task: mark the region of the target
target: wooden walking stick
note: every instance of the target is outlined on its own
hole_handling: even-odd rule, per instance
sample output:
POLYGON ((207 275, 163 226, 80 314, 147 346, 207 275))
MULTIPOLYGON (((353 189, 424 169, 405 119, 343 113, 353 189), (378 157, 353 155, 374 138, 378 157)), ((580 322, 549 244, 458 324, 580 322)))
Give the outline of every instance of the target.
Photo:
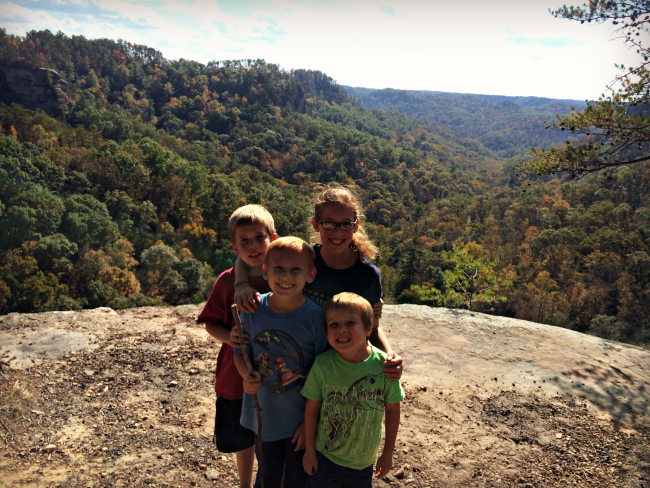
MULTIPOLYGON (((262 426, 261 409, 259 405, 257 393, 253 393, 253 397, 254 407, 256 412, 258 428, 257 436, 259 457, 258 468, 260 475, 261 487, 264 488, 263 465, 262 436, 262 426)), ((246 350, 245 339, 238 309, 236 304, 232 304, 231 308, 235 321, 240 340, 242 355, 247 366, 249 374, 254 375, 254 369, 246 350)))

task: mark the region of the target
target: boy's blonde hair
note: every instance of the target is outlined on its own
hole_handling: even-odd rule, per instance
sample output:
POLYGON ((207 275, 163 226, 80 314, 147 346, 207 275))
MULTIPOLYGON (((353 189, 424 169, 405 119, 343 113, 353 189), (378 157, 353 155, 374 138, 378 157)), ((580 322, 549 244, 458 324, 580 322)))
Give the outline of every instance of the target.
POLYGON ((272 254, 278 250, 288 250, 297 254, 301 254, 305 258, 307 265, 310 270, 314 268, 315 253, 311 245, 310 245, 301 238, 292 236, 279 238, 272 242, 267 249, 265 263, 268 267, 272 254))
POLYGON ((344 292, 334 296, 331 300, 326 303, 323 309, 324 324, 327 330, 327 315, 330 310, 353 310, 359 313, 364 330, 367 331, 372 328, 373 320, 373 309, 369 302, 364 298, 356 294, 348 292, 344 292))
MULTIPOLYGON (((354 209, 355 216, 355 220, 363 218, 363 210, 361 204, 361 199, 357 196, 353 190, 343 186, 327 186, 315 197, 315 217, 320 220, 320 212, 323 207, 329 203, 341 203, 354 209)), ((363 258, 374 259, 378 253, 378 249, 372 242, 360 224, 354 234, 350 246, 351 250, 358 253, 363 258)), ((319 236, 317 235, 315 240, 319 241, 319 236)))
POLYGON ((275 233, 274 220, 273 218, 267 209, 260 205, 254 204, 250 204, 237 208, 230 217, 228 226, 230 234, 231 240, 234 244, 236 237, 236 228, 246 225, 255 224, 263 224, 271 238, 275 233))

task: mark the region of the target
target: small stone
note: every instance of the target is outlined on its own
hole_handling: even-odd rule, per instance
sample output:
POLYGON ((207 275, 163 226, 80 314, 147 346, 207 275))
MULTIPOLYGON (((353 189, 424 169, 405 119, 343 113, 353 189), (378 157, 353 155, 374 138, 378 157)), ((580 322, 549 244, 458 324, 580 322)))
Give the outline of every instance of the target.
POLYGON ((39 415, 44 415, 44 412, 42 411, 36 410, 32 410, 31 413, 39 415))
POLYGON ((225 456, 221 456, 221 460, 223 461, 227 461, 227 457, 225 456))
POLYGON ((178 382, 174 380, 169 383, 168 387, 176 387, 178 384, 178 382))
POLYGON ((216 480, 219 478, 220 474, 216 469, 210 469, 206 471, 205 475, 208 480, 216 480))
POLYGON ((403 479, 405 475, 405 472, 403 467, 402 467, 394 473, 395 478, 399 479, 403 479))
POLYGON ((415 479, 414 478, 410 478, 406 480, 405 481, 405 485, 411 484, 411 483, 415 482, 415 479))
POLYGON ((189 370, 189 374, 191 375, 195 375, 199 373, 199 370, 194 368, 193 368, 189 370))
POLYGON ((557 433, 556 436, 557 439, 561 439, 563 436, 563 434, 561 433, 557 433))
POLYGON ((55 451, 56 449, 56 445, 54 444, 49 444, 43 448, 43 451, 46 452, 50 453, 55 451))
POLYGON ((180 453, 184 453, 185 451, 185 449, 181 447, 179 449, 178 447, 178 452, 180 453))
POLYGON ((93 376, 95 373, 94 371, 89 369, 85 369, 84 372, 85 375, 89 376, 93 376))

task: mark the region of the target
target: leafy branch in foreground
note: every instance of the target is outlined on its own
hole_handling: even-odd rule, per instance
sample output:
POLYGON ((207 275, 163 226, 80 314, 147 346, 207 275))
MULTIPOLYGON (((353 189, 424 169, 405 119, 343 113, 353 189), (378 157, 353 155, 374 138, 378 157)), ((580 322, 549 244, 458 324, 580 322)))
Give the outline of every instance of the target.
POLYGON ((650 0, 600 1, 591 2, 580 7, 565 6, 553 12, 553 16, 586 22, 602 23, 610 21, 619 27, 615 31, 628 44, 635 47, 644 61, 637 67, 616 66, 623 71, 608 87, 608 95, 603 94, 597 101, 588 101, 584 111, 573 110, 571 114, 556 116, 557 120, 546 127, 585 136, 576 145, 568 141, 565 148, 532 149, 536 157, 521 165, 521 169, 540 174, 553 174, 559 172, 568 172, 575 176, 585 175, 606 169, 650 160, 650 72, 647 67, 650 62, 650 50, 642 42, 650 31, 650 0))

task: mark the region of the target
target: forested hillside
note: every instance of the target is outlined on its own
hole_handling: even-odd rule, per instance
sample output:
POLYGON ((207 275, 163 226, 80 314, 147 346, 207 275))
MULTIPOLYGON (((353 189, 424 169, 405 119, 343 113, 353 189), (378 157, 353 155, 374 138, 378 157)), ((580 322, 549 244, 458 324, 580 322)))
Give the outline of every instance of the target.
POLYGON ((517 97, 387 89, 379 90, 351 87, 344 87, 349 95, 357 98, 368 108, 375 110, 398 111, 437 126, 442 126, 452 130, 461 136, 476 139, 501 157, 512 157, 518 154, 530 153, 530 147, 547 147, 554 144, 566 142, 568 135, 559 131, 546 130, 544 121, 553 122, 556 114, 568 114, 573 106, 582 109, 585 105, 585 101, 559 100, 536 97, 517 97))
MULTIPOLYGON (((505 159, 476 140, 403 114, 365 108, 327 75, 317 71, 287 70, 260 60, 210 62, 207 66, 190 60, 167 60, 156 50, 128 43, 32 31, 22 38, 0 32, 0 70, 46 68, 57 70, 68 88, 57 115, 19 106, 16 95, 3 88, 0 113, 0 313, 106 306, 119 308, 157 303, 200 302, 217 274, 234 263, 226 223, 231 211, 245 203, 262 203, 273 213, 279 235, 294 234, 308 238, 313 196, 321 182, 352 185, 365 201, 365 226, 381 250, 376 264, 381 268, 386 300, 462 307, 562 326, 641 344, 650 343, 650 165, 638 165, 577 182, 521 177, 514 166, 523 156, 505 159)), ((0 86, 11 88, 6 75, 0 75, 0 86)))

